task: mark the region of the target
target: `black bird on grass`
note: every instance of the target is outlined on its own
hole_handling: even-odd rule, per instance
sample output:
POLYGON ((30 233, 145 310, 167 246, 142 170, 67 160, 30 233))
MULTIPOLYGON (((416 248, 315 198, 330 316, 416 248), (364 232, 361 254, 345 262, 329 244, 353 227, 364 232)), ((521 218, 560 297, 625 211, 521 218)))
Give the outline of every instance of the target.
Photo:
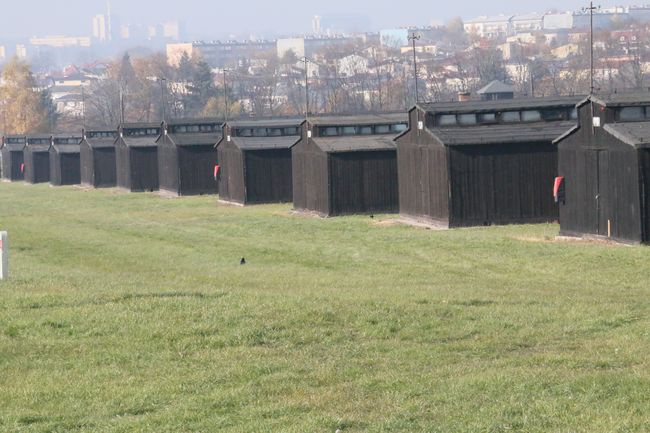
POLYGON ((240 261, 240 265, 246 265, 246 259, 244 258, 243 257, 240 261))

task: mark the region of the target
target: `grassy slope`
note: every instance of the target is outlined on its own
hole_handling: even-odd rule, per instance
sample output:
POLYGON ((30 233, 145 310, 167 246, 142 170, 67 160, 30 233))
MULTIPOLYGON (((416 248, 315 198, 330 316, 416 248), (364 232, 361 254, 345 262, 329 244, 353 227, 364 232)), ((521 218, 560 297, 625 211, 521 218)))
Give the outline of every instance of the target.
POLYGON ((323 220, 288 215, 288 205, 241 208, 216 206, 212 197, 165 200, 154 196, 0 183, 0 227, 11 231, 13 279, 0 283, 0 431, 7 432, 269 432, 362 432, 638 432, 650 430, 650 360, 649 248, 546 242, 557 233, 557 225, 526 226, 434 232, 399 226, 378 226, 366 216, 323 220), (249 265, 238 265, 244 255, 249 265))

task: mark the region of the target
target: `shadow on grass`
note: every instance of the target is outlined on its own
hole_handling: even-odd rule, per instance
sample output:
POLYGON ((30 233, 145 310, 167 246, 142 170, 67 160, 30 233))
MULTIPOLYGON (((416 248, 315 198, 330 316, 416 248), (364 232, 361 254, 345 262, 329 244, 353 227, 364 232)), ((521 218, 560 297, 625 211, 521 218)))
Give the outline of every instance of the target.
POLYGON ((229 293, 225 292, 208 293, 198 292, 192 292, 172 291, 174 292, 132 293, 124 294, 117 297, 106 299, 99 299, 83 301, 74 303, 45 303, 37 302, 28 304, 25 309, 44 309, 67 308, 75 308, 89 306, 98 306, 116 303, 132 301, 158 299, 216 299, 224 297, 229 293))

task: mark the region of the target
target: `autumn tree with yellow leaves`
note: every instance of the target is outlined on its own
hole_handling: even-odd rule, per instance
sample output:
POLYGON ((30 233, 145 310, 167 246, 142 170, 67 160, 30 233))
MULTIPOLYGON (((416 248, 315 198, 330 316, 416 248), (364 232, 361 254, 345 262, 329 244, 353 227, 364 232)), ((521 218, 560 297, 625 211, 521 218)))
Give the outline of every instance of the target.
POLYGON ((0 125, 6 134, 23 134, 47 131, 50 127, 50 113, 47 94, 39 90, 36 82, 28 64, 14 57, 10 62, 6 64, 2 72, 2 79, 0 83, 0 125))

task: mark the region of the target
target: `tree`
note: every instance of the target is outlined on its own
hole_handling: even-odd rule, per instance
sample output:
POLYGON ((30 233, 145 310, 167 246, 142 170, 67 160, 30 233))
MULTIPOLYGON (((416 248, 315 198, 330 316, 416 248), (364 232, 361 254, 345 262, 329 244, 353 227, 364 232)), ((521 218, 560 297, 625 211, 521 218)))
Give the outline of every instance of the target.
POLYGON ((5 67, 2 74, 3 83, 0 87, 0 109, 2 113, 2 120, 5 127, 5 133, 25 134, 36 132, 44 132, 51 128, 53 111, 47 95, 37 89, 37 85, 28 64, 14 57, 5 67))
POLYGON ((479 79, 481 84, 484 85, 496 80, 501 81, 506 81, 507 75, 503 58, 501 51, 495 48, 491 48, 483 49, 475 48, 472 52, 470 60, 474 67, 476 75, 479 79))

